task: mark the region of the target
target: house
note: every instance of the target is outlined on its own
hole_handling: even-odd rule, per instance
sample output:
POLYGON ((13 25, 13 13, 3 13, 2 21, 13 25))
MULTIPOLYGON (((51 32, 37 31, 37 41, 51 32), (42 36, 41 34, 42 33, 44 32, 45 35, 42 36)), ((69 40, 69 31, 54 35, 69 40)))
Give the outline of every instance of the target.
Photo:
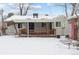
POLYGON ((73 39, 74 40, 78 40, 78 18, 75 14, 74 16, 72 16, 68 18, 69 28, 69 38, 73 39))
POLYGON ((7 27, 6 33, 9 35, 13 35, 17 32, 18 33, 20 33, 20 30, 24 28, 25 28, 25 30, 24 34, 26 31, 28 37, 29 36, 50 36, 63 35, 67 35, 68 33, 67 29, 68 31, 67 25, 68 27, 68 23, 65 16, 61 15, 60 16, 56 16, 42 15, 34 14, 30 16, 26 16, 14 15, 9 18, 5 19, 5 21, 8 25, 9 24, 12 22, 13 23, 14 21, 15 25, 11 25, 7 27))

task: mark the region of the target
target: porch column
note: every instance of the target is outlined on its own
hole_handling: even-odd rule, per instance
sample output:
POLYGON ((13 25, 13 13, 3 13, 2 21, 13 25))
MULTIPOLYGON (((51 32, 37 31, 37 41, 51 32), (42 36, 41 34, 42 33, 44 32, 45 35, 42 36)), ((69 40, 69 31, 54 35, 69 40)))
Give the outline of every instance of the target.
POLYGON ((27 22, 27 37, 29 37, 29 22, 27 22))
POLYGON ((49 23, 46 23, 47 31, 48 35, 49 33, 49 27, 50 29, 49 23))

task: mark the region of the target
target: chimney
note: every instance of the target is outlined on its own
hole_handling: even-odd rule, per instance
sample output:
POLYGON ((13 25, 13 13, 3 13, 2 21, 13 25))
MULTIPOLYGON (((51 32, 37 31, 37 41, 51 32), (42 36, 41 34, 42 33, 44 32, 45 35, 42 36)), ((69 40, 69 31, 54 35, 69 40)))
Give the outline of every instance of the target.
POLYGON ((45 16, 48 16, 48 14, 45 14, 45 16))
POLYGON ((38 18, 38 13, 33 13, 33 18, 38 18))

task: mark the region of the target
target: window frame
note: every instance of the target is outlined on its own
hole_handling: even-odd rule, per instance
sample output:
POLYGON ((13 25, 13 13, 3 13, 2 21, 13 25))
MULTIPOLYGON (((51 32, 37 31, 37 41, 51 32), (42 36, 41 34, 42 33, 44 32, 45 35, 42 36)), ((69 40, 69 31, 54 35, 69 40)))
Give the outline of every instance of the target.
POLYGON ((29 23, 29 28, 30 30, 34 30, 35 28, 34 29, 35 25, 34 23, 29 23))
POLYGON ((42 23, 41 26, 42 27, 46 27, 46 23, 42 23))
POLYGON ((22 23, 18 23, 18 28, 22 28, 22 23))
POLYGON ((61 22, 56 22, 56 27, 61 27, 61 22))

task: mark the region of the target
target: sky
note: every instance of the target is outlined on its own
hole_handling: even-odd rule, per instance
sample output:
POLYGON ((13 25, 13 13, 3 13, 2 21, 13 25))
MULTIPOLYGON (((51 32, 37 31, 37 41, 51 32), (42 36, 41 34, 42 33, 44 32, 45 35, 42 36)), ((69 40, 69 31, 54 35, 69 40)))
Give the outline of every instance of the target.
MULTIPOLYGON (((65 15, 64 8, 65 7, 59 6, 57 5, 62 5, 63 3, 54 4, 56 3, 52 4, 53 3, 31 3, 31 5, 33 8, 32 9, 28 11, 28 15, 35 13, 42 14, 55 15, 65 15), (36 9, 33 9, 34 8, 36 9)), ((15 13, 19 12, 18 8, 15 8, 18 6, 14 6, 17 4, 7 3, 0 3, 0 9, 3 9, 4 11, 4 15, 6 15, 11 12, 15 13)), ((67 5, 68 9, 68 13, 70 13, 71 6, 68 4, 67 5)))

